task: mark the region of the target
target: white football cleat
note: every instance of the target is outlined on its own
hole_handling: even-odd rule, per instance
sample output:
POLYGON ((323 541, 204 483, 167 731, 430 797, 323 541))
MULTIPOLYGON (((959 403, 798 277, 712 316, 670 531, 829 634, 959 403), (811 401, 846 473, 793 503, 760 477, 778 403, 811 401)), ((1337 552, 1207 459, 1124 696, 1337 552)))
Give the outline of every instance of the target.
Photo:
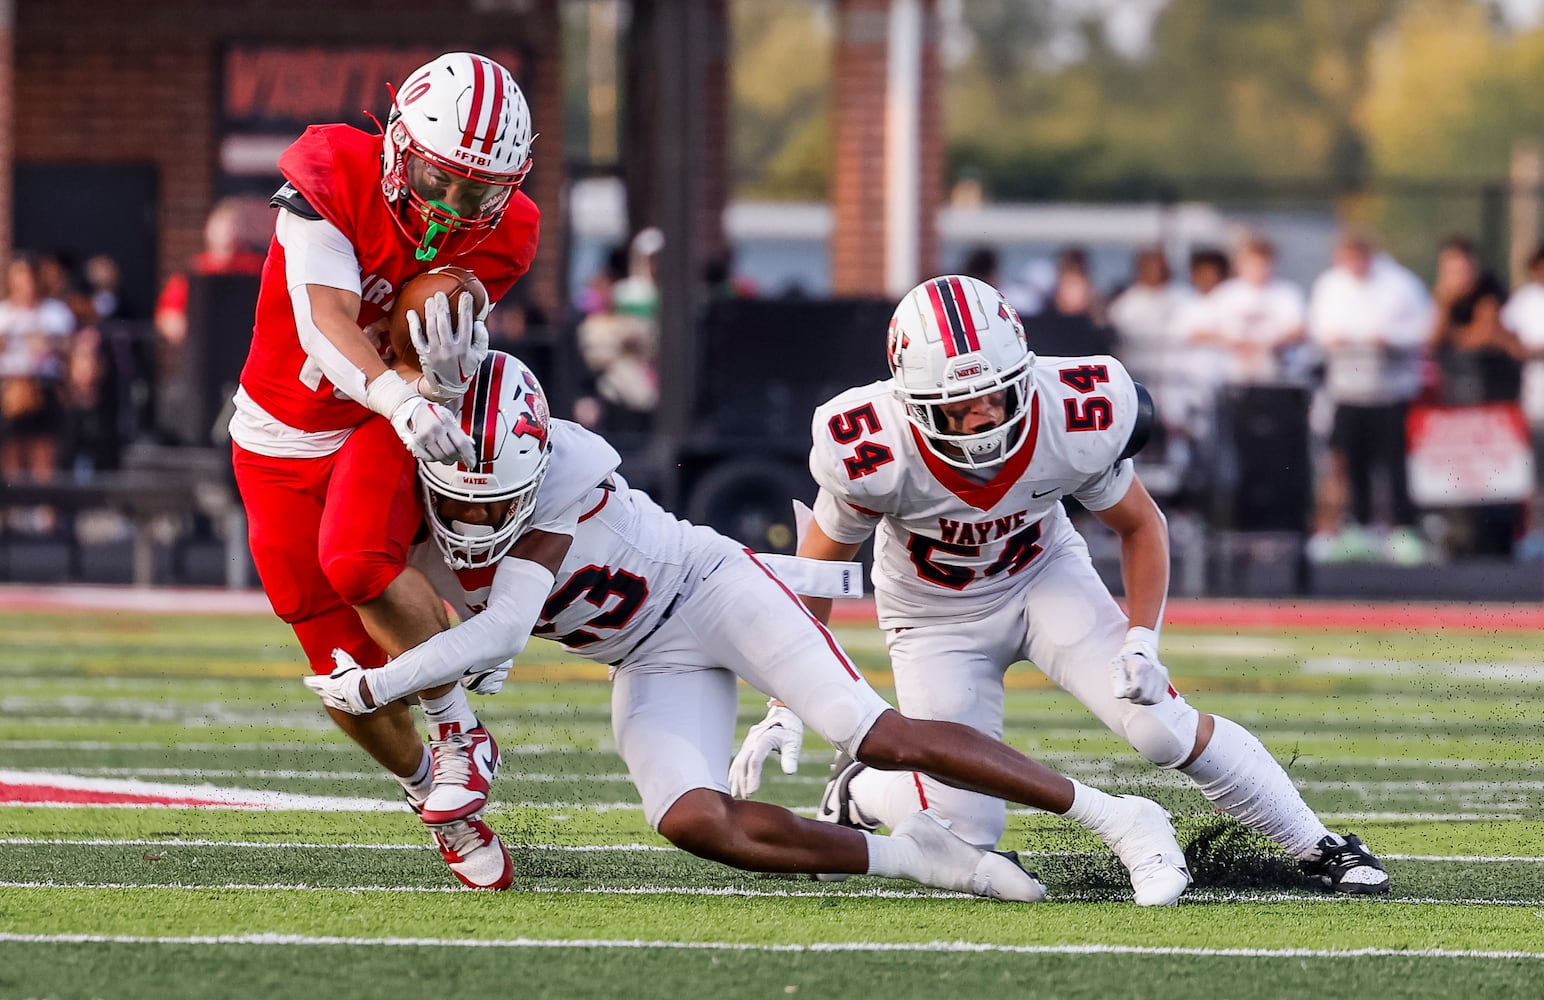
POLYGON ((909 840, 919 848, 924 868, 913 876, 923 884, 994 899, 1022 902, 1039 902, 1045 898, 1046 887, 1020 865, 1015 855, 982 850, 956 836, 930 809, 910 815, 899 823, 890 836, 896 839, 909 840))
POLYGON ((1124 795, 1111 797, 1126 810, 1111 822, 1111 833, 1100 835, 1128 869, 1137 906, 1173 906, 1192 881, 1183 852, 1178 843, 1168 813, 1157 803, 1143 797, 1124 795))
POLYGON ((433 760, 431 791, 420 807, 420 814, 425 824, 438 825, 458 822, 473 817, 486 807, 491 783, 498 770, 501 759, 497 745, 490 733, 480 724, 464 733, 456 722, 430 727, 430 748, 433 760))
POLYGON ((513 885, 515 871, 513 860, 494 831, 480 818, 475 818, 442 825, 431 826, 430 831, 442 856, 452 872, 467 888, 479 890, 506 890, 513 885))

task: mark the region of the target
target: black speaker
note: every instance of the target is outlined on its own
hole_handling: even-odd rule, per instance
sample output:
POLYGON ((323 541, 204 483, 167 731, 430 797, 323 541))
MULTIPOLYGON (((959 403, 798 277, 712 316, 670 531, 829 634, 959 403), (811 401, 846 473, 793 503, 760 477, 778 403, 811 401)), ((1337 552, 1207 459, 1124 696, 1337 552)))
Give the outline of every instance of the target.
POLYGON ((187 337, 176 377, 185 380, 177 397, 184 412, 178 414, 174 434, 185 444, 210 445, 214 424, 234 392, 251 343, 259 283, 258 275, 238 274, 190 275, 187 308, 187 337))
POLYGON ((1233 499, 1233 520, 1235 530, 1305 532, 1309 526, 1313 489, 1308 418, 1310 393, 1299 387, 1254 386, 1231 389, 1224 395, 1225 419, 1236 458, 1237 479, 1233 499))

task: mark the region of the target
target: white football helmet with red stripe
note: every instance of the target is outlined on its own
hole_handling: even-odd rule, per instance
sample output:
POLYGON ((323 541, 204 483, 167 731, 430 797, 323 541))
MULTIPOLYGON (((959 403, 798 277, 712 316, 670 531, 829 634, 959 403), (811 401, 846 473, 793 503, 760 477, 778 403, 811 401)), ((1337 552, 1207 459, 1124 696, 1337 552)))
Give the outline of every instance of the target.
POLYGON ((531 165, 532 125, 529 106, 509 70, 489 58, 469 52, 451 52, 416 69, 396 92, 385 130, 382 189, 406 235, 419 245, 418 259, 433 260, 448 241, 462 233, 480 241, 496 224, 531 165), (468 211, 460 211, 444 197, 454 178, 466 178, 477 193, 468 211))
POLYGON ((1029 414, 1029 373, 1034 362, 1019 315, 996 288, 971 276, 949 275, 923 281, 902 299, 889 322, 887 353, 897 396, 928 449, 952 466, 971 469, 1003 462, 1025 444, 1024 424, 1029 414), (1004 393, 1005 420, 986 431, 969 434, 950 432, 939 405, 963 402, 999 392, 1004 393))
POLYGON ((456 570, 489 566, 507 553, 529 521, 550 460, 550 413, 540 382, 521 361, 501 351, 488 352, 461 402, 461 428, 472 440, 478 460, 474 466, 419 461, 419 471, 431 532, 446 561, 456 570), (440 505, 443 499, 478 504, 509 504, 497 524, 471 524, 441 516, 440 505))

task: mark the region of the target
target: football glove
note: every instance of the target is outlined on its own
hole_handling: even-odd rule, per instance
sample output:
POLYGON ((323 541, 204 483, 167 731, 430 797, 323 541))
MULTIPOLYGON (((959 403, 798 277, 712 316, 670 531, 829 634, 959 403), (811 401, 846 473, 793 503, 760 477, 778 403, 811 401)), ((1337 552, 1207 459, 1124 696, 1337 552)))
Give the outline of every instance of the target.
POLYGON ((747 798, 756 792, 760 785, 763 766, 769 754, 778 753, 783 774, 796 774, 801 753, 804 727, 797 715, 776 700, 768 702, 770 710, 763 720, 752 726, 730 766, 729 785, 732 795, 737 798, 747 798))
POLYGON ((1118 698, 1142 705, 1157 705, 1167 694, 1170 684, 1168 672, 1158 658, 1156 632, 1143 627, 1134 627, 1128 630, 1125 643, 1110 665, 1113 693, 1118 698))
POLYGON ((427 461, 454 464, 459 462, 472 469, 476 463, 475 449, 472 441, 461 428, 456 414, 447 408, 416 394, 401 403, 392 413, 390 421, 402 441, 416 458, 427 461))
POLYGON ((469 673, 462 677, 460 682, 464 688, 473 693, 484 695, 492 695, 501 690, 510 672, 513 662, 511 658, 485 671, 469 673))
POLYGON ((332 656, 336 666, 330 675, 315 675, 303 678, 303 683, 321 698, 328 707, 355 715, 370 714, 379 707, 374 701, 373 693, 367 700, 366 695, 369 691, 367 673, 350 654, 341 649, 333 649, 332 656))
POLYGON ((488 327, 475 318, 473 295, 463 291, 457 304, 457 318, 453 323, 448 296, 439 292, 424 302, 422 320, 414 310, 407 310, 406 317, 411 341, 417 353, 422 373, 419 390, 425 397, 440 403, 450 402, 463 396, 488 350, 488 327))

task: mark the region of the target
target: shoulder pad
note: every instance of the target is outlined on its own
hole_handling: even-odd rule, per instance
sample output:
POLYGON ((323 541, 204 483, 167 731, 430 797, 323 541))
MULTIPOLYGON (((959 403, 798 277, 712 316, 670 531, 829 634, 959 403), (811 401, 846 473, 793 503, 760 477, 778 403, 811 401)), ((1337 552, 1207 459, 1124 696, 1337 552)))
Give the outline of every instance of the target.
POLYGON ((1122 460, 1133 457, 1141 451, 1149 441, 1157 422, 1156 408, 1150 393, 1142 383, 1133 381, 1136 398, 1136 417, 1130 436, 1118 458, 1122 460))
POLYGON ((1083 476, 1100 473, 1119 461, 1139 422, 1142 406, 1134 382, 1124 367, 1114 356, 1036 358, 1034 384, 1040 399, 1042 426, 1040 434, 1048 447, 1075 472, 1083 476))
POLYGON ((311 221, 320 221, 323 217, 288 180, 270 197, 269 206, 287 210, 299 217, 311 221))
POLYGON ((863 499, 884 496, 895 487, 897 474, 903 462, 908 424, 893 397, 893 384, 887 380, 847 390, 816 409, 811 426, 812 441, 809 468, 816 483, 836 496, 863 504, 863 499))

